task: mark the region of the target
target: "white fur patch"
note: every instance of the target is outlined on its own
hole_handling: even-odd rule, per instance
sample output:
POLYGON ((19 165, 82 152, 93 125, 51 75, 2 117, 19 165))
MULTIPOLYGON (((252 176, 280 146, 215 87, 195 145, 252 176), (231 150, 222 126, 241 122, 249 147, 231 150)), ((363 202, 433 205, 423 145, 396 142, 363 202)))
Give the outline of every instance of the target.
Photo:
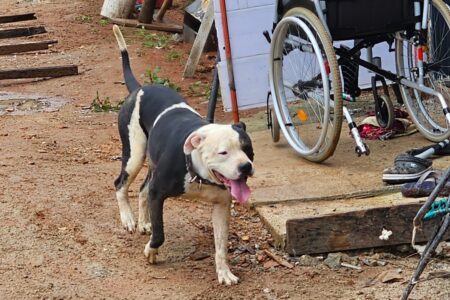
POLYGON ((158 115, 155 120, 153 124, 153 128, 154 127, 163 115, 170 111, 174 109, 183 108, 187 109, 200 116, 201 115, 197 112, 191 107, 185 103, 183 102, 181 102, 173 105, 167 108, 158 115))
POLYGON ((130 157, 127 163, 125 170, 131 177, 135 176, 142 166, 145 157, 145 153, 147 142, 147 138, 139 122, 140 118, 140 103, 144 92, 141 88, 136 96, 136 101, 128 127, 129 131, 130 151, 130 157))

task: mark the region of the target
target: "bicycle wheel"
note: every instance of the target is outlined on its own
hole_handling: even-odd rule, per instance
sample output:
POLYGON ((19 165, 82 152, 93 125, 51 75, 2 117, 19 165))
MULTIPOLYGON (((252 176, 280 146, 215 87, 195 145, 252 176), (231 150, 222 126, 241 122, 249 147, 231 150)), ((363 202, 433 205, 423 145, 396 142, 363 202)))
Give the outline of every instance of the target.
POLYGON ((340 73, 331 39, 315 13, 303 8, 293 8, 286 13, 275 28, 272 39, 270 57, 270 82, 272 94, 274 98, 273 105, 279 125, 288 142, 299 155, 311 161, 320 162, 328 158, 333 154, 339 139, 342 125, 342 93, 340 73), (334 102, 330 99, 334 96, 334 102))
MULTIPOLYGON (((424 85, 442 94, 448 105, 450 101, 450 50, 448 44, 450 41, 450 12, 448 7, 442 0, 433 0, 428 7, 429 17, 426 35, 426 46, 422 47, 423 51, 424 72, 424 85)), ((443 112, 442 107, 437 97, 423 93, 415 89, 400 85, 401 94, 407 109, 413 121, 421 133, 428 139, 435 142, 442 141, 450 136, 449 126, 443 112)), ((418 65, 416 52, 417 48, 413 42, 414 37, 412 37, 405 32, 397 33, 396 40, 396 60, 397 74, 415 83, 419 83, 418 65)))

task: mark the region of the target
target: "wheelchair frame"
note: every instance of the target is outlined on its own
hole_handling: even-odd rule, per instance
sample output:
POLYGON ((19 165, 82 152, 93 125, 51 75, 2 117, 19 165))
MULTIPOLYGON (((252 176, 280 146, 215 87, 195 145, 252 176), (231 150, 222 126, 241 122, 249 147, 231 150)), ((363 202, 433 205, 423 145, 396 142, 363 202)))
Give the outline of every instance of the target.
MULTIPOLYGON (((436 97, 441 104, 447 125, 450 126, 450 110, 444 97, 440 92, 428 87, 424 83, 424 66, 419 57, 418 63, 418 73, 417 82, 412 81, 404 77, 386 70, 382 69, 372 55, 372 47, 377 44, 385 41, 390 42, 390 50, 394 39, 391 32, 369 36, 356 41, 354 47, 350 49, 333 47, 337 56, 339 56, 338 65, 342 68, 342 62, 346 60, 352 62, 369 70, 377 75, 378 79, 382 79, 383 85, 387 91, 384 78, 394 82, 394 87, 397 97, 401 97, 399 92, 395 87, 399 85, 414 89, 416 91, 436 97), (359 51, 364 48, 367 48, 368 57, 365 61, 359 57, 359 51)), ((370 152, 368 147, 362 140, 355 124, 347 108, 343 105, 343 113, 356 143, 356 148, 355 150, 358 155, 364 154, 368 155, 370 152)), ((326 1, 322 0, 301 1, 308 10, 314 9, 313 13, 317 16, 331 39, 333 41, 326 19, 324 12, 326 9, 326 1)), ((423 0, 423 9, 421 13, 422 20, 415 25, 415 30, 423 34, 428 28, 428 10, 431 0, 423 0)), ((283 123, 280 110, 275 107, 275 115, 268 115, 269 127, 272 127, 272 132, 277 132, 276 124, 272 119, 277 118, 278 123, 283 123)), ((271 93, 273 98, 275 93, 273 88, 272 67, 273 61, 271 61, 271 93)), ((277 11, 275 19, 278 21, 278 9, 281 5, 277 0, 277 11)), ((285 129, 281 126, 282 131, 286 137, 288 135, 285 129)), ((272 32, 275 30, 279 22, 275 22, 272 32)), ((330 100, 330 106, 334 107, 334 101, 330 100)), ((271 42, 267 32, 265 37, 271 42)), ((278 141, 278 137, 274 136, 274 142, 278 141)), ((308 155, 303 155, 296 149, 301 155, 308 159, 308 155)), ((415 5, 415 13, 417 14, 418 9, 415 5)), ((341 74, 341 80, 345 81, 345 79, 341 74)), ((288 142, 294 147, 288 137, 288 142)), ((319 159, 315 161, 319 162, 325 159, 319 159)), ((374 97, 376 92, 374 88, 374 97)), ((350 95, 343 95, 345 97, 350 95)), ((390 105, 393 107, 391 101, 390 105)), ((376 109, 378 104, 376 102, 376 109)))

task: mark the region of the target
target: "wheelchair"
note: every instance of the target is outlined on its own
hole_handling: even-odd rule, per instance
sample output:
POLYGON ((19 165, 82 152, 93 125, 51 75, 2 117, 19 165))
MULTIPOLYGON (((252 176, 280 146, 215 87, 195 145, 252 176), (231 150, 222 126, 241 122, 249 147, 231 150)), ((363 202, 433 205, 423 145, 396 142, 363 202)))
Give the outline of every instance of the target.
POLYGON ((450 7, 442 0, 278 0, 276 6, 276 15, 271 37, 266 31, 266 37, 270 43, 270 64, 269 79, 272 101, 271 106, 268 99, 268 121, 271 128, 273 141, 277 142, 281 131, 290 145, 301 157, 314 162, 321 162, 332 156, 338 143, 344 117, 356 144, 355 150, 358 156, 371 153, 368 147, 362 140, 355 123, 343 101, 355 101, 361 92, 358 86, 358 67, 364 67, 375 74, 372 79, 372 89, 374 94, 376 119, 381 127, 391 128, 394 120, 394 106, 388 91, 386 80, 390 81, 398 102, 405 107, 417 129, 427 139, 436 142, 449 138, 450 111, 448 105, 450 101, 450 7), (383 69, 379 58, 372 55, 372 47, 384 41, 395 56, 396 73, 383 69), (353 47, 337 46, 335 42, 353 40, 353 47), (363 48, 367 53, 367 58, 360 58, 363 48), (380 82, 383 88, 378 93, 380 82))

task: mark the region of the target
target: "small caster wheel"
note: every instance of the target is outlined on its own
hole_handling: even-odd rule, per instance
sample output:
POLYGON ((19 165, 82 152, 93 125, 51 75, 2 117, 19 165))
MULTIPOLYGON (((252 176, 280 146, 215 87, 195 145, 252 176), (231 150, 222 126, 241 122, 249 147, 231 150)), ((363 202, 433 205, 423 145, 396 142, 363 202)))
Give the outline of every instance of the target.
POLYGON ((377 121, 380 126, 380 127, 389 129, 392 128, 394 121, 395 117, 394 113, 394 108, 393 104, 391 100, 388 96, 384 95, 382 95, 378 97, 379 104, 379 108, 376 112, 376 117, 377 121))
POLYGON ((271 108, 270 112, 270 116, 271 124, 270 128, 273 142, 276 143, 279 141, 280 137, 280 129, 277 117, 273 110, 271 108))

